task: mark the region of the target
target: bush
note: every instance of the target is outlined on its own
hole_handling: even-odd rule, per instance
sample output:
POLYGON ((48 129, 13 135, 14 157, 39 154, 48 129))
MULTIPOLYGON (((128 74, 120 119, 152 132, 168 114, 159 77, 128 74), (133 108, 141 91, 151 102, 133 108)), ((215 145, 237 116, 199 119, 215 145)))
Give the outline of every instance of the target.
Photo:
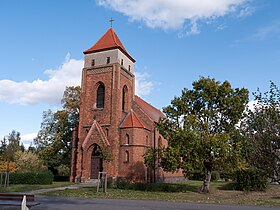
POLYGON ((211 174, 211 181, 215 181, 220 180, 220 175, 218 171, 213 171, 211 174))
POLYGON ((188 175, 188 179, 190 180, 194 180, 203 181, 205 178, 205 173, 204 173, 200 171, 192 171, 194 172, 190 172, 188 175))
POLYGON ((235 173, 229 172, 220 172, 220 179, 222 179, 226 181, 233 180, 235 180, 235 173))
POLYGON ((60 164, 62 165, 60 165, 56 168, 58 172, 58 175, 61 176, 69 176, 70 174, 70 169, 68 165, 60 164))
POLYGON ((236 176, 237 185, 237 189, 245 191, 262 191, 266 189, 267 185, 267 178, 266 173, 263 172, 263 171, 255 169, 246 169, 248 170, 243 170, 237 171, 236 176))
POLYGON ((43 185, 52 184, 54 178, 53 174, 49 171, 45 172, 40 172, 38 173, 34 172, 16 173, 18 172, 12 173, 10 173, 10 184, 28 184, 32 185, 39 184, 43 185))

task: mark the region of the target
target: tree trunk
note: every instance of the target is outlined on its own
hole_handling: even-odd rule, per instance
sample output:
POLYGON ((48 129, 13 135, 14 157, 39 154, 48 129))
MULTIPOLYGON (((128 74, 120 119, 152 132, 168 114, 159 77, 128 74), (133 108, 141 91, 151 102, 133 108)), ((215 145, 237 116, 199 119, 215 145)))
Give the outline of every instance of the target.
POLYGON ((204 179, 203 184, 201 188, 201 192, 204 193, 208 193, 210 192, 210 188, 211 174, 211 167, 209 167, 205 166, 205 181, 204 179))

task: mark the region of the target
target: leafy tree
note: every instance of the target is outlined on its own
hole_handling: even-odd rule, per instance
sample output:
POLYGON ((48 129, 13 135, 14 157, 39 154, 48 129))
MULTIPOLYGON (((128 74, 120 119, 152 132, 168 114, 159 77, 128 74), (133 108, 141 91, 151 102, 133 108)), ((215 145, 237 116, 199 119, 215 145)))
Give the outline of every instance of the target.
POLYGON ((209 186, 213 169, 219 169, 231 165, 231 166, 242 167, 241 147, 239 133, 237 130, 237 125, 241 118, 246 105, 248 101, 248 89, 240 88, 233 89, 228 81, 221 83, 213 79, 201 77, 198 81, 193 82, 193 89, 183 89, 181 97, 176 97, 171 101, 171 105, 167 106, 163 110, 167 117, 166 119, 160 119, 158 127, 159 131, 168 141, 168 146, 161 154, 161 166, 167 171, 173 172, 181 168, 187 176, 191 170, 205 170, 205 179, 201 191, 207 193, 209 192, 209 186))
POLYGON ((78 122, 79 114, 80 92, 80 87, 79 86, 75 87, 66 87, 63 97, 61 101, 63 109, 55 112, 48 110, 43 113, 43 121, 41 124, 41 130, 39 131, 34 143, 37 147, 40 156, 47 164, 49 168, 54 171, 58 166, 62 164, 69 165, 70 163, 72 129, 78 126, 78 122))
POLYGON ((269 92, 262 94, 259 90, 254 94, 256 103, 254 105, 253 110, 248 110, 248 115, 247 120, 245 123, 249 140, 250 140, 248 145, 249 151, 247 156, 251 166, 259 170, 263 171, 274 181, 280 181, 280 91, 275 84, 271 81, 269 92))
POLYGON ((0 172, 4 172, 8 170, 11 172, 15 172, 16 170, 16 164, 13 162, 9 162, 1 160, 0 161, 0 172))
POLYGON ((42 172, 47 170, 46 166, 44 166, 43 162, 39 157, 38 155, 32 152, 28 151, 17 151, 15 154, 15 164, 17 172, 42 172))
POLYGON ((12 132, 8 135, 3 138, 3 140, 1 140, 1 144, 0 149, 1 159, 9 162, 10 161, 14 161, 14 156, 17 151, 24 150, 24 147, 20 146, 20 139, 21 141, 20 133, 14 130, 12 130, 12 132))

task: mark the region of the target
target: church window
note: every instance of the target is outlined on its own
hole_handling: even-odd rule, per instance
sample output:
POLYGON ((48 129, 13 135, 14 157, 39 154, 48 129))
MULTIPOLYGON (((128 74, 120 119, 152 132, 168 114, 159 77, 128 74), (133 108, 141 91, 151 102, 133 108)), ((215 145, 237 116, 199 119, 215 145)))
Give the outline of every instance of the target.
POLYGON ((126 138, 125 141, 128 146, 130 140, 129 137, 129 136, 130 135, 126 134, 126 138))
POLYGON ((124 62, 122 58, 121 60, 121 64, 123 67, 124 62))
POLYGON ((126 84, 123 88, 122 95, 122 111, 128 111, 126 110, 127 108, 127 94, 128 90, 126 84))
POLYGON ((97 92, 96 107, 99 108, 104 108, 105 88, 103 84, 100 84, 98 87, 97 92))
POLYGON ((109 64, 110 62, 110 57, 107 57, 106 63, 109 64))
POLYGON ((128 163, 129 161, 129 153, 126 149, 125 154, 125 162, 128 163))
POLYGON ((95 66, 95 59, 93 59, 91 65, 91 66, 95 66))
POLYGON ((105 130, 106 134, 105 132, 107 138, 109 135, 109 129, 107 127, 105 130))
POLYGON ((129 64, 128 69, 130 72, 131 70, 131 66, 129 64))

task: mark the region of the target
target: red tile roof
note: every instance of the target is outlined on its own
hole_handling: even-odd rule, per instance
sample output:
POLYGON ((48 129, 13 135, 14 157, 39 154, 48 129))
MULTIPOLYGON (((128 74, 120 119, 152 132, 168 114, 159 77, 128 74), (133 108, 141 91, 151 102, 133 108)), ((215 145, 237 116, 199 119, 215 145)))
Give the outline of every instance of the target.
POLYGON ((84 55, 85 54, 96 52, 113 49, 119 49, 126 55, 134 62, 136 61, 129 55, 122 43, 113 29, 114 28, 110 28, 92 47, 84 51, 84 55))
POLYGON ((128 113, 120 127, 121 128, 145 128, 145 126, 133 110, 129 110, 131 111, 128 113))
POLYGON ((138 96, 135 95, 135 99, 134 100, 137 105, 151 118, 154 122, 158 122, 160 117, 163 118, 165 118, 165 116, 162 112, 151 105, 149 104, 138 96))

